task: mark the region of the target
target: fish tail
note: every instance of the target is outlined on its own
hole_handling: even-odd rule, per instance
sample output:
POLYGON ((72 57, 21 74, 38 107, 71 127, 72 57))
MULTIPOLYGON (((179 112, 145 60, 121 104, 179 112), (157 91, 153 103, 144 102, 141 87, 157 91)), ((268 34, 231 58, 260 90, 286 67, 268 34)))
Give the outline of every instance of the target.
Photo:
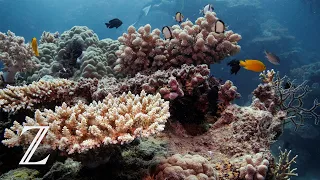
POLYGON ((108 28, 110 25, 110 23, 105 23, 105 24, 108 28))

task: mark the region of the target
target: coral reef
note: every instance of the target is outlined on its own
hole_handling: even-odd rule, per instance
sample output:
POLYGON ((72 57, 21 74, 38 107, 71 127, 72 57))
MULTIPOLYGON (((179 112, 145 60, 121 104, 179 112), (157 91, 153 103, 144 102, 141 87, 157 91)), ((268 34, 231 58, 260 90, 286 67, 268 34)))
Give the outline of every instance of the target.
MULTIPOLYGON (((164 179, 261 180, 271 178, 286 178, 295 175, 295 169, 290 169, 290 165, 295 161, 296 157, 289 161, 290 151, 281 152, 280 161, 276 164, 269 147, 284 132, 282 126, 289 119, 303 118, 305 114, 313 115, 318 123, 319 117, 314 111, 320 104, 316 101, 310 109, 304 108, 303 98, 308 92, 306 83, 285 88, 286 78, 281 78, 272 71, 268 71, 261 74, 262 83, 253 92, 253 100, 250 106, 238 106, 232 101, 241 97, 236 87, 230 80, 222 81, 210 76, 209 64, 221 62, 225 58, 240 52, 239 42, 242 37, 230 30, 223 33, 215 33, 213 28, 218 19, 214 12, 208 12, 202 17, 198 18, 194 24, 189 20, 171 27, 173 38, 165 40, 161 38, 159 29, 152 30, 149 24, 137 29, 132 26, 117 41, 109 39, 100 40, 92 30, 84 26, 76 26, 60 35, 43 32, 39 46, 40 57, 33 56, 31 49, 25 44, 23 38, 15 37, 13 33, 0 34, 0 39, 12 44, 13 50, 20 49, 24 53, 23 64, 33 71, 20 73, 15 85, 8 85, 0 91, 0 109, 9 113, 0 116, 7 116, 8 122, 2 123, 1 128, 6 127, 1 148, 20 146, 27 148, 38 131, 30 130, 21 135, 24 126, 49 126, 48 132, 44 138, 35 156, 50 152, 55 153, 58 158, 53 160, 48 167, 41 169, 41 176, 45 179, 62 179, 73 178, 80 179, 105 178, 105 172, 112 179, 164 179)), ((6 62, 6 67, 15 66, 10 63, 16 56, 15 52, 6 53, 8 48, 0 44, 0 58, 6 62)), ((11 153, 21 154, 23 148, 11 153)), ((17 57, 17 63, 23 57, 17 57)))

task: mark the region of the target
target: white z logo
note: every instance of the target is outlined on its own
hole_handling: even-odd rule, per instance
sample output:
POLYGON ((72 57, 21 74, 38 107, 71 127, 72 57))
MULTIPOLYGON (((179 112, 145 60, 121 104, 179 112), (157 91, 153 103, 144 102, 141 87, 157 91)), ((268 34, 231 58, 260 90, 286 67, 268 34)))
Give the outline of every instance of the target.
POLYGON ((49 128, 49 126, 24 126, 20 136, 25 132, 31 129, 39 129, 39 130, 36 135, 26 152, 22 158, 19 164, 20 165, 45 165, 50 155, 50 154, 44 159, 40 161, 36 162, 29 162, 32 156, 36 150, 42 140, 47 132, 49 128))

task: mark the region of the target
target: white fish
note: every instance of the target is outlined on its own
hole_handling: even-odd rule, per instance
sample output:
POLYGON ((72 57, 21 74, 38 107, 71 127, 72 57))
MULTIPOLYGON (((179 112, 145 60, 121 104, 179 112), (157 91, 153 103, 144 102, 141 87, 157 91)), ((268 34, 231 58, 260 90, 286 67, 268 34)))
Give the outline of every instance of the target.
POLYGON ((165 39, 172 39, 172 28, 168 26, 164 26, 162 29, 162 32, 165 39))
POLYGON ((184 17, 180 12, 177 12, 175 16, 175 20, 180 23, 183 21, 184 17))
POLYGON ((266 59, 267 57, 268 61, 275 65, 280 65, 280 58, 274 54, 265 50, 264 52, 266 55, 266 59))
POLYGON ((221 20, 217 20, 215 24, 215 28, 214 29, 216 30, 213 30, 217 33, 224 33, 225 29, 225 25, 223 21, 221 20))
POLYGON ((214 9, 212 5, 210 4, 205 5, 207 6, 203 6, 205 7, 201 10, 200 10, 199 14, 203 13, 203 15, 205 15, 207 11, 208 12, 213 12, 214 9))

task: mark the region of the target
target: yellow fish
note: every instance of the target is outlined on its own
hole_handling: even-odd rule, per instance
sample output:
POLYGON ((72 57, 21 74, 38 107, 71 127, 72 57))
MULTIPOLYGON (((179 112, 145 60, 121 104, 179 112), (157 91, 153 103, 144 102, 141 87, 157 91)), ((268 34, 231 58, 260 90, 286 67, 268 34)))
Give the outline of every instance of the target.
POLYGON ((261 72, 265 70, 266 68, 266 67, 261 61, 257 60, 253 60, 249 59, 250 60, 246 60, 244 61, 240 60, 240 64, 238 64, 248 70, 256 72, 261 72))
POLYGON ((37 43, 37 39, 36 38, 32 38, 32 42, 31 45, 32 43, 32 48, 35 55, 35 56, 39 56, 38 47, 37 43))

